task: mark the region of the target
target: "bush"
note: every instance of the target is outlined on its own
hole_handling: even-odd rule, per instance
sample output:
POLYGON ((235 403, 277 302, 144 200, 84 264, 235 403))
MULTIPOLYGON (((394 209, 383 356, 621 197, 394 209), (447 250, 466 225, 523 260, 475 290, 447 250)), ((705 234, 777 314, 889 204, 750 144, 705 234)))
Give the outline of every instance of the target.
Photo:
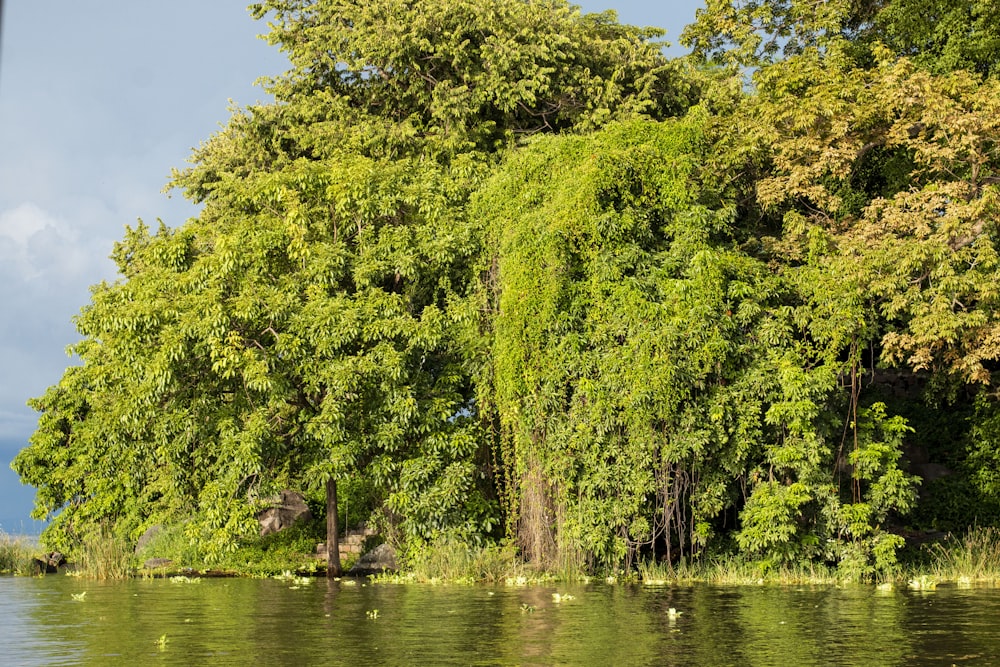
MULTIPOLYGON (((233 550, 220 556, 215 565, 220 568, 248 575, 269 576, 290 570, 302 572, 311 572, 317 570, 320 563, 313 555, 318 542, 325 540, 325 521, 318 519, 310 521, 301 521, 281 531, 264 537, 246 541, 240 544, 233 550)), ((346 569, 348 565, 345 558, 342 563, 346 569)))
POLYGON ((136 553, 136 561, 140 564, 152 558, 165 558, 172 561, 174 567, 183 567, 198 568, 204 565, 205 555, 195 539, 188 535, 185 524, 177 524, 172 526, 165 527, 157 533, 144 545, 136 553))

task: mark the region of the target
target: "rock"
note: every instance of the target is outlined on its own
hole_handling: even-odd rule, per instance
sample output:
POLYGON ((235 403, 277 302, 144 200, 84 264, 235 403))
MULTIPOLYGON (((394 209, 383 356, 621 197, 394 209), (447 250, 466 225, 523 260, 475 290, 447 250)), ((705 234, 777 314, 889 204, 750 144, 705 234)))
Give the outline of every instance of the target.
POLYGON ((152 558, 147 560, 143 564, 143 568, 148 569, 157 569, 169 567, 173 563, 173 559, 161 558, 152 558))
POLYGON ((357 563, 347 573, 351 575, 364 575, 381 573, 387 571, 395 571, 397 567, 396 557, 395 552, 390 545, 383 543, 372 550, 361 556, 357 563))
POLYGON ((54 569, 66 563, 65 555, 57 551, 54 551, 46 555, 46 562, 49 567, 54 569))
POLYGON ((138 553, 156 537, 163 532, 163 527, 158 524, 154 524, 146 529, 143 534, 139 537, 134 552, 138 553))
POLYGON ((33 558, 33 566, 32 571, 39 574, 49 574, 58 572, 58 568, 66 564, 65 556, 59 552, 55 551, 44 555, 40 558, 33 558))
POLYGON ((278 496, 270 499, 271 507, 262 511, 258 516, 258 520, 260 527, 260 533, 261 537, 278 532, 292 525, 299 520, 310 520, 312 515, 301 493, 289 490, 282 490, 278 496))

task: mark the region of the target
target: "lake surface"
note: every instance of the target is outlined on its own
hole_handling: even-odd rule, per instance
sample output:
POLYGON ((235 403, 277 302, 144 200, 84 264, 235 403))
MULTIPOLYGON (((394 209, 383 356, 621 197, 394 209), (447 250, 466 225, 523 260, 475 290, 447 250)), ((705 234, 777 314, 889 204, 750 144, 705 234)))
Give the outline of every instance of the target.
POLYGON ((1000 665, 1000 589, 940 587, 933 591, 876 591, 869 587, 653 587, 595 584, 570 586, 512 587, 348 584, 317 579, 304 586, 288 580, 203 579, 196 583, 177 583, 160 579, 103 583, 52 574, 44 578, 0 578, 0 665, 498 665, 1000 665), (555 602, 556 592, 574 597, 555 602), (670 607, 681 613, 671 619, 670 607))

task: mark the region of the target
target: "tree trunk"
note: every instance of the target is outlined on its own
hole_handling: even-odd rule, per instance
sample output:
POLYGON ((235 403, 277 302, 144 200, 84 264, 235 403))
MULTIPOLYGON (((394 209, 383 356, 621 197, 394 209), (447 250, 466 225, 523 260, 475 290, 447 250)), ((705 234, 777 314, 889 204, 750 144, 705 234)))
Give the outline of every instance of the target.
POLYGON ((331 477, 326 484, 327 534, 327 577, 341 577, 342 571, 339 550, 339 536, 336 480, 331 477))

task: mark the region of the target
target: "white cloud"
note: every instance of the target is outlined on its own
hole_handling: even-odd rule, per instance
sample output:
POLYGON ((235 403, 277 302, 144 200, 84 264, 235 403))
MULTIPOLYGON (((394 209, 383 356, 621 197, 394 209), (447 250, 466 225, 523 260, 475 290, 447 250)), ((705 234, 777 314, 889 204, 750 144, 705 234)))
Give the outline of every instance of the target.
POLYGON ((97 265, 90 256, 88 244, 81 240, 79 232, 48 213, 34 203, 27 202, 0 213, 0 265, 7 278, 16 282, 27 282, 47 277, 61 283, 77 278, 92 271, 97 265))
POLYGON ((0 436, 11 437, 31 431, 31 411, 23 407, 27 398, 42 394, 46 386, 57 382, 65 366, 73 362, 64 355, 65 346, 78 339, 71 318, 89 299, 89 285, 113 275, 113 266, 106 258, 112 242, 95 234, 82 224, 72 225, 33 202, 25 202, 0 212, 0 302, 3 306, 4 317, 0 319, 0 365, 4 370, 0 382, 0 436))

